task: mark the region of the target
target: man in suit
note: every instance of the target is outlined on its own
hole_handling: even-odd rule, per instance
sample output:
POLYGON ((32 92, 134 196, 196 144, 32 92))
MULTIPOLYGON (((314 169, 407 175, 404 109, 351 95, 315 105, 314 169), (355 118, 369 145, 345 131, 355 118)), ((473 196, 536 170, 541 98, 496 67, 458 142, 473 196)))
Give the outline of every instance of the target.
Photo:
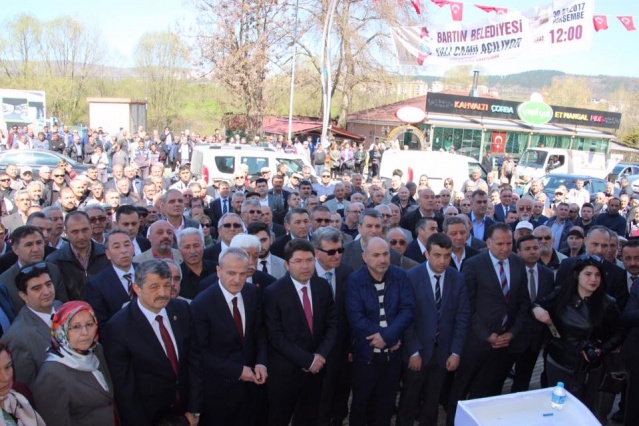
POLYGON ((471 223, 471 235, 483 241, 486 241, 487 237, 486 238, 488 228, 495 223, 490 217, 486 216, 488 197, 487 193, 482 190, 478 189, 473 191, 471 199, 472 201, 472 209, 469 215, 471 223))
POLYGON ((240 216, 234 213, 225 213, 220 219, 218 223, 218 229, 219 241, 211 246, 205 249, 203 255, 204 259, 205 259, 217 262, 220 254, 228 248, 234 236, 238 235, 244 231, 244 227, 242 219, 240 216))
POLYGON ((269 232, 274 234, 275 238, 278 238, 286 234, 286 231, 283 225, 273 222, 273 213, 268 205, 261 206, 262 214, 261 221, 267 225, 269 232))
MULTIPOLYGON (((626 272, 620 267, 605 259, 608 250, 610 245, 611 231, 606 227, 599 225, 595 225, 589 231, 584 241, 585 249, 585 255, 602 257, 604 273, 603 279, 606 293, 615 298, 617 305, 622 312, 629 297, 626 272)), ((555 278, 557 285, 562 285, 565 281, 569 273, 577 258, 573 257, 562 260, 555 278)))
POLYGON ((557 205, 556 211, 556 215, 548 220, 547 224, 545 225, 551 229, 553 236, 553 250, 559 251, 560 247, 566 242, 569 231, 574 225, 568 217, 569 213, 569 204, 565 202, 562 202, 557 205))
POLYGON ((274 277, 277 279, 282 278, 287 272, 284 260, 272 254, 270 250, 272 239, 267 224, 260 222, 252 223, 247 227, 247 234, 256 236, 259 239, 261 247, 259 253, 258 265, 257 266, 258 270, 274 277))
POLYGON ((136 263, 140 263, 154 258, 165 259, 171 259, 180 264, 183 260, 180 251, 174 248, 175 236, 173 227, 166 220, 158 220, 151 224, 147 231, 147 235, 151 248, 138 255, 134 256, 133 261, 136 263))
POLYGON ((258 289, 253 285, 245 282, 250 264, 248 255, 244 250, 232 247, 222 254, 217 270, 218 281, 197 296, 191 304, 194 327, 194 349, 201 364, 195 383, 197 391, 195 397, 203 408, 199 425, 231 425, 241 426, 254 424, 256 385, 263 385, 267 378, 266 336, 263 329, 258 289))
MULTIPOLYGON (((371 238, 378 237, 382 237, 382 220, 381 215, 376 209, 366 209, 359 214, 358 229, 360 239, 344 245, 344 252, 342 262, 351 266, 356 271, 365 264, 362 255, 364 251, 363 248, 371 238)), ((415 261, 399 254, 397 251, 391 248, 390 251, 391 264, 407 270, 418 264, 415 261)))
POLYGON ((194 228, 186 228, 179 232, 177 236, 178 247, 184 260, 180 265, 182 276, 180 296, 188 300, 193 300, 199 292, 199 283, 216 272, 217 261, 208 260, 203 258, 204 248, 204 236, 202 230, 194 228))
MULTIPOLYGON (((0 275, 0 283, 6 287, 13 309, 14 314, 17 315, 25 304, 24 299, 20 296, 20 292, 15 282, 16 278, 19 274, 21 269, 24 265, 34 264, 43 262, 45 254, 45 242, 41 231, 34 226, 26 225, 15 229, 12 235, 13 243, 12 250, 16 257, 16 262, 6 271, 0 275)), ((54 264, 48 262, 48 274, 52 281, 59 301, 68 301, 67 290, 60 269, 54 264)))
POLYGON ((335 345, 328 358, 325 368, 326 372, 320 400, 319 417, 319 426, 341 424, 348 414, 348 401, 350 394, 350 380, 351 370, 348 358, 350 351, 350 329, 346 315, 345 302, 346 280, 353 271, 352 267, 341 262, 343 251, 342 233, 334 227, 322 227, 314 233, 311 241, 315 250, 315 268, 316 276, 325 278, 330 285, 333 296, 337 322, 337 336, 335 345))
POLYGON ((414 317, 414 298, 410 282, 406 274, 401 268, 391 265, 389 244, 381 238, 374 237, 367 241, 363 256, 365 265, 348 277, 345 301, 348 320, 352 331, 353 353, 352 399, 349 424, 355 426, 366 425, 369 409, 374 412, 375 424, 389 425, 400 380, 401 362, 400 340, 414 317))
POLYGON ((500 394, 504 382, 510 370, 514 354, 523 351, 525 344, 525 324, 528 319, 530 304, 525 266, 524 261, 512 253, 512 231, 509 225, 497 223, 487 229, 486 233, 488 250, 477 255, 467 261, 464 266, 464 272, 471 309, 471 328, 466 340, 461 361, 451 389, 447 421, 448 426, 453 426, 458 401, 468 397, 472 399, 500 394))
POLYGON ((335 184, 333 194, 335 196, 322 204, 329 209, 331 213, 340 213, 340 215, 344 216, 344 213, 350 203, 346 198, 346 191, 343 183, 340 182, 335 184))
POLYGON ((278 212, 284 210, 283 199, 277 195, 269 194, 268 183, 267 179, 263 178, 258 178, 255 182, 255 188, 256 192, 260 195, 259 201, 261 205, 268 205, 272 212, 278 212))
POLYGON ((47 265, 41 262, 36 264, 27 264, 22 267, 16 278, 15 284, 18 289, 20 297, 25 305, 21 308, 12 325, 4 334, 1 341, 9 347, 13 357, 13 365, 15 377, 21 382, 31 387, 35 380, 38 370, 47 356, 46 351, 51 342, 51 317, 56 308, 60 306, 62 302, 56 301, 55 288, 49 274, 47 265))
POLYGON ((316 424, 326 361, 335 344, 337 329, 336 319, 331 288, 325 279, 315 276, 315 262, 313 245, 303 239, 294 239, 287 244, 284 251, 284 258, 289 273, 265 289, 263 295, 263 306, 269 341, 268 349, 269 371, 268 399, 269 403, 268 426, 287 426, 293 417, 293 424, 311 426, 316 424))
POLYGON ((304 208, 290 208, 286 214, 284 220, 284 225, 288 234, 275 240, 275 241, 271 247, 271 252, 278 257, 284 258, 284 249, 287 243, 294 239, 302 239, 308 241, 309 237, 310 222, 309 213, 304 208))
POLYGON ((201 228, 200 223, 188 218, 184 214, 184 199, 181 191, 174 189, 169 189, 162 197, 161 208, 166 220, 169 222, 176 232, 186 227, 201 228))
POLYGON ((516 206, 512 202, 512 190, 508 185, 500 190, 500 202, 494 206, 494 215, 493 217, 495 221, 504 223, 507 215, 509 211, 516 211, 516 206))
POLYGON ((231 195, 230 186, 227 181, 220 181, 218 188, 218 192, 219 196, 210 202, 209 206, 209 210, 207 213, 212 220, 214 224, 217 224, 222 216, 226 213, 232 212, 231 199, 231 195))
POLYGON ((84 211, 74 211, 67 214, 65 218, 65 229, 69 242, 46 258, 47 262, 55 263, 59 267, 64 278, 69 300, 84 300, 86 295, 86 284, 89 278, 109 266, 103 246, 92 241, 89 217, 84 211))
MULTIPOLYGON (((539 263, 540 253, 538 239, 532 235, 524 235, 518 239, 516 243, 518 256, 522 258, 526 267, 526 274, 528 278, 528 287, 531 303, 546 296, 554 290, 554 275, 552 271, 539 263)), ((548 337, 548 330, 544 323, 531 319, 527 324, 525 332, 528 336, 526 348, 522 352, 515 355, 515 373, 511 393, 528 391, 531 377, 541 349, 548 337)))
POLYGON ((469 236, 469 228, 467 222, 467 217, 460 215, 458 216, 454 216, 446 217, 443 224, 443 233, 447 235, 452 241, 452 249, 450 266, 454 268, 458 271, 461 271, 465 261, 478 254, 479 254, 479 251, 466 244, 469 236))
POLYGON ((132 242, 134 250, 134 255, 139 255, 151 248, 151 244, 148 239, 139 236, 140 221, 139 214, 136 207, 132 205, 120 205, 116 210, 116 221, 115 225, 119 228, 129 232, 132 242))
POLYGON ((453 247, 452 239, 445 234, 433 234, 427 241, 426 247, 428 261, 408 272, 415 296, 415 320, 406 333, 403 348, 403 357, 408 367, 405 371, 399 406, 398 425, 413 425, 416 411, 420 409, 420 425, 437 425, 438 402, 447 372, 453 372, 458 368, 470 320, 470 309, 465 282, 462 274, 450 266, 453 247))
POLYGON ((26 224, 27 216, 27 211, 31 205, 31 202, 29 194, 26 190, 19 190, 14 193, 13 201, 17 210, 9 215, 2 217, 2 223, 9 232, 13 232, 17 228, 26 224))
POLYGON ((164 420, 175 422, 177 418, 186 417, 190 424, 196 424, 199 411, 191 389, 190 373, 198 374, 197 368, 199 361, 196 354, 191 352, 192 321, 188 303, 178 299, 171 299, 171 270, 166 263, 158 259, 151 259, 137 266, 133 287, 137 298, 115 314, 107 324, 104 331, 104 342, 105 356, 111 373, 121 424, 152 426, 164 420))
POLYGON ((443 221, 443 219, 440 215, 436 213, 436 197, 434 191, 429 188, 424 188, 419 191, 418 208, 403 215, 400 221, 400 226, 411 231, 414 238, 417 238, 417 234, 416 225, 420 218, 425 217, 432 217, 437 221, 439 230, 440 229, 443 221))
POLYGON ((622 319, 626 328, 627 336, 621 350, 621 356, 624 362, 625 367, 629 370, 629 383, 626 395, 621 401, 627 401, 624 411, 620 405, 620 411, 611 417, 618 418, 628 426, 639 424, 639 404, 636 403, 639 397, 639 283, 636 279, 639 274, 639 240, 629 240, 622 250, 622 255, 625 266, 629 276, 627 281, 630 288, 629 298, 622 315, 622 319))
POLYGON ((409 258, 418 263, 422 263, 426 261, 425 252, 426 254, 426 242, 431 235, 438 233, 438 224, 436 220, 432 218, 424 217, 419 220, 417 224, 417 238, 410 243, 404 252, 404 256, 409 258))
POLYGON ((114 229, 107 235, 105 243, 105 253, 111 264, 102 271, 90 278, 87 284, 87 292, 86 301, 93 307, 99 326, 99 335, 101 335, 108 320, 133 298, 134 294, 132 286, 135 273, 133 261, 133 247, 129 233, 121 229, 114 229))

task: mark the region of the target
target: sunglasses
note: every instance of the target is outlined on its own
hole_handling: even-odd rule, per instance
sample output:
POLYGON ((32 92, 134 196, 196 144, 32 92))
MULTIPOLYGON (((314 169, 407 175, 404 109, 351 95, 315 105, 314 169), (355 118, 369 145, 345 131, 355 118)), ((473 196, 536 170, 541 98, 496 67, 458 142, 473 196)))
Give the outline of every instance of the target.
POLYGON ((8 182, 11 180, 8 178, 4 179, 0 179, 0 182, 8 182))
POLYGON ((53 177, 64 177, 64 175, 56 174, 54 174, 53 177))
POLYGON ((107 219, 106 216, 98 216, 96 217, 90 217, 90 222, 93 223, 102 222, 100 223, 106 222, 107 219))
POLYGON ((327 219, 315 218, 317 219, 313 219, 318 223, 330 224, 332 222, 331 219, 327 219))
POLYGON ((228 229, 232 228, 237 229, 242 228, 242 225, 238 223, 226 223, 222 225, 223 227, 228 229))
POLYGON ((547 241, 552 239, 552 236, 538 236, 537 239, 540 240, 545 240, 547 241))
POLYGON ((146 218, 148 215, 148 213, 139 213, 139 216, 143 218, 146 218))
POLYGON ((333 256, 338 253, 341 254, 344 252, 344 248, 342 247, 341 247, 337 249, 325 250, 320 248, 316 248, 320 251, 330 256, 333 256))
POLYGON ((261 216, 262 212, 261 210, 249 210, 244 212, 245 213, 247 213, 252 215, 256 214, 260 214, 261 216))
POLYGON ((203 223, 200 225, 204 228, 210 228, 211 226, 211 224, 207 223, 203 223))
POLYGON ((521 206, 517 209, 520 211, 531 211, 532 209, 532 207, 530 206, 521 206))
POLYGON ((16 283, 23 279, 28 275, 35 271, 48 271, 47 263, 43 262, 42 262, 37 263, 32 265, 24 266, 20 271, 16 277, 16 283))
POLYGON ((588 261, 599 263, 603 263, 603 259, 600 257, 595 255, 591 255, 585 254, 578 257, 578 260, 587 262, 588 261))
POLYGON ((392 239, 389 241, 390 245, 397 245, 404 246, 408 243, 407 242, 406 240, 398 240, 392 239))

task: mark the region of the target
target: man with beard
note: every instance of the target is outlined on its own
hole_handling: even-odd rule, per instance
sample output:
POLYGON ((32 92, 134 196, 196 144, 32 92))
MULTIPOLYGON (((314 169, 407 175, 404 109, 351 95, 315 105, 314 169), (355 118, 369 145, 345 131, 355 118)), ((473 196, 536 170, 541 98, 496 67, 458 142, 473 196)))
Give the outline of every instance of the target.
POLYGON ((155 258, 162 259, 171 259, 179 263, 183 261, 182 255, 179 250, 172 248, 173 247, 175 235, 171 226, 166 220, 159 220, 151 224, 147 232, 148 239, 151 245, 151 248, 141 254, 134 257, 133 261, 137 263, 141 263, 147 260, 155 258))
POLYGON ((200 283, 205 279, 216 272, 217 261, 203 259, 204 247, 204 236, 201 230, 196 228, 186 228, 177 235, 177 244, 184 260, 181 265, 182 277, 180 296, 188 300, 192 300, 196 297, 200 290, 200 283))
POLYGON ((533 234, 539 241, 540 261, 543 265, 547 267, 556 273, 562 260, 563 260, 567 257, 553 248, 554 238, 553 234, 550 228, 544 224, 534 229, 533 234))
POLYGON ((255 223, 251 223, 247 228, 247 234, 256 236, 259 240, 261 247, 259 252, 258 269, 262 272, 269 274, 277 279, 281 278, 287 273, 284 260, 272 254, 270 251, 272 240, 268 227, 265 223, 257 222, 255 223))

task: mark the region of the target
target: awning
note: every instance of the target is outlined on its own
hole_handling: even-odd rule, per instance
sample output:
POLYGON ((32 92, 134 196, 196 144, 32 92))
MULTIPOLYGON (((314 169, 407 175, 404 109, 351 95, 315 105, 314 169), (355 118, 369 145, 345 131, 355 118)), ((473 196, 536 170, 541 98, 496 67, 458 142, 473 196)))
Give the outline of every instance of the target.
MULTIPOLYGON (((317 122, 297 122, 293 121, 291 125, 291 133, 295 135, 300 133, 321 134, 322 124, 317 122)), ((263 133, 283 135, 287 135, 289 131, 289 125, 288 121, 275 121, 262 127, 263 133)), ((333 126, 328 130, 335 136, 344 139, 350 139, 360 141, 364 141, 365 137, 355 133, 333 126)))

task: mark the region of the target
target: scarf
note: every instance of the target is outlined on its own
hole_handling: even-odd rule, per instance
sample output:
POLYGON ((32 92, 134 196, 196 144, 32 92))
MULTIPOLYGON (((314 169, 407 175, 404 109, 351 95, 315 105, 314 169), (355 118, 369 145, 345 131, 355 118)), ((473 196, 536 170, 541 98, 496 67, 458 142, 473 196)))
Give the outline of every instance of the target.
MULTIPOLYGON (((3 400, 0 400, 1 407, 3 411, 12 415, 19 426, 32 426, 45 425, 45 423, 39 415, 30 405, 26 398, 19 393, 11 389, 7 395, 3 400)), ((0 413, 0 426, 5 426, 4 414, 0 413)))

